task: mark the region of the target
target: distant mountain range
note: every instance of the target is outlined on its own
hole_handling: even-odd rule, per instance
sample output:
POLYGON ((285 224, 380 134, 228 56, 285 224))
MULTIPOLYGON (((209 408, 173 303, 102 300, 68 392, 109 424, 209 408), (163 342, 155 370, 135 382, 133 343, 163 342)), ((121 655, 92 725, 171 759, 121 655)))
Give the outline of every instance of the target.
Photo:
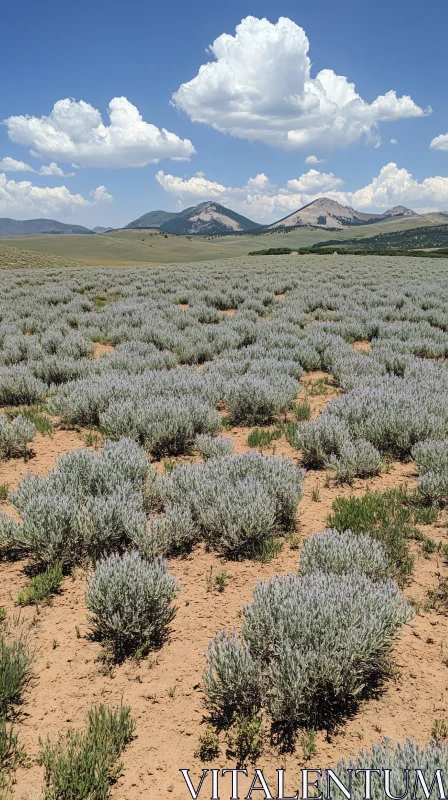
MULTIPOLYGON (((218 235, 250 233, 256 234, 269 233, 276 231, 288 231, 302 227, 334 231, 356 226, 365 225, 394 218, 418 217, 423 221, 422 216, 400 204, 380 214, 360 212, 348 206, 343 205, 324 196, 306 205, 274 223, 263 226, 214 201, 207 201, 179 212, 151 211, 132 221, 121 230, 158 229, 168 234, 179 235, 218 235)), ((54 220, 42 219, 20 221, 7 218, 0 218, 0 237, 40 234, 105 234, 115 229, 98 226, 91 230, 83 226, 66 224, 54 220)), ((440 213, 424 215, 430 225, 445 222, 440 213)))
POLYGON ((50 219, 16 220, 8 218, 0 218, 0 237, 19 236, 41 234, 93 234, 93 231, 83 226, 62 223, 58 221, 50 219))
POLYGON ((278 221, 268 225, 261 225, 213 201, 207 201, 178 213, 171 213, 160 211, 150 212, 128 224, 125 228, 158 228, 167 233, 186 235, 217 235, 247 232, 262 233, 277 230, 289 230, 300 227, 309 227, 336 230, 357 225, 364 225, 390 218, 419 216, 416 212, 403 206, 397 206, 381 214, 371 214, 357 211, 326 197, 317 199, 278 221))
POLYGON ((333 230, 358 225, 364 225, 385 220, 392 217, 406 217, 419 216, 416 212, 401 205, 395 207, 380 214, 370 214, 356 211, 349 206, 345 206, 333 200, 323 197, 308 204, 284 218, 268 226, 268 230, 281 230, 295 228, 303 226, 309 226, 333 230))

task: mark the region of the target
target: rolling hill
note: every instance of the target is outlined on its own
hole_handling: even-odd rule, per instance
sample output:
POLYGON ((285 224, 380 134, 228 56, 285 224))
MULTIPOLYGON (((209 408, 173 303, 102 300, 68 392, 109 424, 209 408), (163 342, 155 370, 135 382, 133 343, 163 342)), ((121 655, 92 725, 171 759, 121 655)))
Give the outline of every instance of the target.
POLYGON ((0 237, 21 236, 41 234, 93 234, 93 231, 83 226, 63 223, 50 219, 17 220, 9 218, 0 218, 0 237))
POLYGON ((309 226, 334 230, 357 225, 364 225, 382 221, 389 218, 406 217, 419 217, 417 213, 403 206, 397 206, 381 214, 371 214, 357 211, 349 206, 345 206, 331 199, 325 197, 317 199, 278 221, 267 226, 266 230, 283 229, 289 229, 304 226, 309 226))
POLYGON ((169 212, 161 210, 157 210, 155 211, 149 212, 134 220, 127 224, 124 229, 160 228, 162 224, 163 224, 174 218, 179 216, 179 212, 169 212))
POLYGON ((354 246, 359 250, 408 250, 442 248, 448 248, 448 214, 446 224, 415 228, 408 229, 410 230, 388 232, 371 237, 346 239, 335 239, 314 243, 313 248, 323 248, 337 245, 349 248, 354 246))

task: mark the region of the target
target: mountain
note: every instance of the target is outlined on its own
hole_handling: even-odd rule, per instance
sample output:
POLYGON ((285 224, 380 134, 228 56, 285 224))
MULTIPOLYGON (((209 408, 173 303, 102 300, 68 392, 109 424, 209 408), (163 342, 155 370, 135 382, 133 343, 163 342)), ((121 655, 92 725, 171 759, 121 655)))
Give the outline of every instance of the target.
POLYGON ((115 230, 111 227, 95 226, 97 227, 92 228, 92 230, 94 233, 99 234, 109 232, 115 230))
POLYGON ((193 234, 212 235, 243 232, 263 227, 257 223, 213 201, 206 201, 192 208, 188 208, 160 225, 160 229, 165 232, 180 235, 193 234))
POLYGON ((357 211, 349 206, 345 206, 331 199, 323 197, 313 201, 284 218, 268 226, 266 230, 293 228, 301 226, 309 226, 327 229, 340 229, 348 226, 363 225, 384 220, 393 217, 401 217, 420 216, 415 212, 403 206, 397 206, 381 214, 371 214, 357 211))
POLYGON ((168 212, 161 210, 149 212, 125 226, 125 229, 140 228, 151 228, 160 227, 163 223, 167 222, 173 218, 180 215, 176 212, 168 212))
POLYGON ((55 220, 47 219, 21 220, 16 220, 9 218, 0 218, 0 237, 17 236, 41 234, 93 234, 93 231, 83 226, 62 223, 55 220))

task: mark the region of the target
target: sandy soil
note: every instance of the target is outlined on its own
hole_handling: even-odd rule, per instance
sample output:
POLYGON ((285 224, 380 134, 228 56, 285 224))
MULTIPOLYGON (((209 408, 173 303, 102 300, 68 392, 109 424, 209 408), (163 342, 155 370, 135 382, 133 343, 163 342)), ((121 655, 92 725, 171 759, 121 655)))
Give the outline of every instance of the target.
MULTIPOLYGON (((14 635, 25 631, 34 657, 31 680, 18 715, 17 730, 30 758, 37 756, 39 736, 54 736, 68 727, 82 727, 91 702, 130 705, 137 724, 136 737, 123 753, 123 771, 110 796, 116 800, 160 800, 167 797, 184 800, 190 796, 178 769, 189 767, 196 783, 203 767, 234 768, 234 762, 226 757, 224 739, 220 756, 212 763, 203 765, 195 755, 203 729, 204 710, 201 680, 208 643, 217 631, 239 625, 240 607, 250 599, 257 580, 297 570, 300 551, 286 542, 278 557, 266 565, 252 561, 228 562, 200 546, 185 559, 171 559, 169 568, 182 584, 170 638, 161 650, 138 663, 129 660, 106 675, 99 661, 100 645, 90 640, 84 598, 86 575, 80 570, 65 580, 62 592, 49 607, 17 609, 14 603, 18 592, 27 581, 23 562, 1 564, 0 606, 6 607, 14 635), (213 578, 224 571, 230 576, 225 592, 213 590, 213 578)), ((343 756, 354 756, 360 747, 368 746, 387 735, 395 740, 409 735, 422 743, 428 740, 435 718, 447 717, 448 670, 444 660, 448 655, 448 618, 433 611, 421 611, 403 631, 391 653, 397 676, 388 680, 377 697, 363 703, 356 715, 329 739, 319 732, 316 752, 307 767, 332 766, 343 756)), ((370 481, 356 480, 352 487, 336 487, 333 477, 326 488, 324 472, 309 471, 304 481, 304 497, 299 506, 296 529, 300 540, 324 528, 335 496, 362 495, 368 487, 383 489, 405 484, 412 488, 416 483, 414 464, 393 463, 388 472, 370 481), (312 493, 319 484, 319 501, 313 501, 312 493)), ((79 433, 56 430, 53 438, 36 438, 34 458, 27 463, 15 459, 0 464, 0 481, 15 487, 26 470, 45 472, 54 464, 58 453, 84 445, 79 433)), ((438 584, 438 574, 447 575, 448 570, 436 553, 425 559, 415 544, 416 565, 406 593, 413 600, 424 602, 429 589, 438 584)), ((293 754, 283 755, 268 744, 258 763, 268 780, 273 780, 276 768, 286 767, 288 793, 298 788, 298 772, 305 762, 300 742, 293 754)), ((13 796, 17 800, 36 800, 43 795, 43 771, 33 761, 27 769, 19 768, 13 796)), ((308 395, 314 417, 338 391, 330 385, 325 395, 308 395)), ((234 439, 236 453, 247 449, 247 436, 251 429, 236 428, 223 434, 234 439)), ((281 438, 264 451, 282 453, 298 462, 300 454, 281 438)), ((436 541, 447 540, 443 516, 436 525, 421 528, 436 541)), ((325 373, 311 373, 302 380, 306 394, 325 373)), ((230 775, 222 779, 220 798, 230 798, 230 775)), ((240 796, 244 797, 250 784, 242 778, 240 796)), ((210 783, 205 783, 201 796, 210 797, 210 783)))
POLYGON ((94 360, 98 359, 105 354, 112 353, 116 350, 113 345, 96 342, 94 348, 93 352, 93 356, 92 356, 94 360))

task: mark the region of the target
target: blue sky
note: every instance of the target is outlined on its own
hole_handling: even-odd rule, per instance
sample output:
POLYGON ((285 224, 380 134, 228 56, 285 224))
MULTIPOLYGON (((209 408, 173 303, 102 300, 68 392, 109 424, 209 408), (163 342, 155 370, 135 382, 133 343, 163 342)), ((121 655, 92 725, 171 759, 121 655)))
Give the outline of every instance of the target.
POLYGON ((365 4, 350 0, 340 3, 317 0, 311 3, 228 0, 224 4, 174 2, 151 4, 77 0, 77 4, 23 1, 18 13, 11 3, 2 8, 2 71, 0 149, 0 215, 24 219, 42 215, 89 225, 122 225, 151 209, 175 210, 211 198, 260 221, 271 221, 324 194, 364 210, 381 210, 400 202, 420 210, 448 209, 448 124, 446 35, 448 3, 436 0, 430 3, 430 13, 416 0, 365 4), (115 103, 115 130, 106 132, 97 125, 109 126, 108 107, 113 98, 127 98, 115 103), (67 98, 71 100, 51 117, 54 104, 67 98), (143 121, 159 129, 138 126, 138 113, 143 121), (344 82, 342 76, 355 85, 356 96, 344 82), (204 51, 218 39, 213 52, 204 51))

